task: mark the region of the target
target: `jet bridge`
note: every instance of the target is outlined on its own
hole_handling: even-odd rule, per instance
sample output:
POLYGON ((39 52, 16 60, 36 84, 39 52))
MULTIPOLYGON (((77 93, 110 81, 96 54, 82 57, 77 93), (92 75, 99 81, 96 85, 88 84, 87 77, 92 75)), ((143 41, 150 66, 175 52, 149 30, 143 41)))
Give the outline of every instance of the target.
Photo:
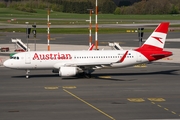
POLYGON ((14 44, 15 42, 17 46, 25 51, 30 51, 29 47, 28 49, 27 46, 20 40, 22 39, 13 38, 11 39, 14 44))

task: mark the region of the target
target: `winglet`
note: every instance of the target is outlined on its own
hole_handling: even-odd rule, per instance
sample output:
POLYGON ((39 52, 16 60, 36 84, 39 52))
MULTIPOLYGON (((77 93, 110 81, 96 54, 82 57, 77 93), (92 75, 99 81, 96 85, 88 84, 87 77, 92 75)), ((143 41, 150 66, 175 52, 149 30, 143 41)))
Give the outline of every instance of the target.
POLYGON ((91 51, 93 49, 94 45, 93 43, 89 48, 88 50, 91 51))
POLYGON ((122 57, 118 62, 123 62, 128 53, 128 51, 126 51, 124 55, 122 57))

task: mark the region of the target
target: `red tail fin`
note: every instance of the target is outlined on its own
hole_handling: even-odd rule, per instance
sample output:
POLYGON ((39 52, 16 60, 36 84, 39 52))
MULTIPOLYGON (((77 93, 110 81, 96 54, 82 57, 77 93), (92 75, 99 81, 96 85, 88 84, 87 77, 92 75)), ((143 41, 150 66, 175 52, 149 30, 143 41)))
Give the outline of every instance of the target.
POLYGON ((137 51, 144 55, 149 61, 152 61, 164 58, 165 57, 171 56, 172 54, 172 52, 166 51, 163 50, 164 47, 167 34, 169 25, 169 22, 163 22, 159 24, 159 25, 149 37, 142 46, 135 50, 137 51))
POLYGON ((145 42, 140 48, 137 49, 141 50, 156 50, 154 49, 159 50, 163 50, 167 34, 169 25, 169 22, 163 22, 159 24, 159 25, 149 37, 145 42))

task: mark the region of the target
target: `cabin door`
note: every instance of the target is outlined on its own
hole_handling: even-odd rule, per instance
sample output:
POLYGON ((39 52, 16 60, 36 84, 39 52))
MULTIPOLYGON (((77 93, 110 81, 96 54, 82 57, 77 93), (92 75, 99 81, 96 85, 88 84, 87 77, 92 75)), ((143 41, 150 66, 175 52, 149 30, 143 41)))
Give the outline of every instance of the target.
POLYGON ((25 64, 31 64, 31 57, 30 53, 26 53, 25 56, 25 64))

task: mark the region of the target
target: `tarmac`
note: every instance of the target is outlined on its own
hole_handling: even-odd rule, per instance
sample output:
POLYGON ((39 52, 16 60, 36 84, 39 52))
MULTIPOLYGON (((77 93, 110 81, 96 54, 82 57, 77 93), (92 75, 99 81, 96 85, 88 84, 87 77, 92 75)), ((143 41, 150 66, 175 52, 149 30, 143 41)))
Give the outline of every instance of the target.
MULTIPOLYGON (((171 48, 167 48, 168 51, 172 51, 174 55, 165 59, 160 60, 151 64, 147 64, 147 67, 134 67, 114 69, 107 69, 96 71, 92 74, 92 78, 89 79, 85 78, 69 77, 65 78, 61 77, 57 74, 51 73, 51 71, 31 71, 30 79, 25 79, 25 71, 9 69, 5 67, 1 67, 0 71, 1 75, 0 80, 0 92, 1 90, 0 99, 0 118, 4 120, 17 120, 21 119, 26 120, 34 119, 43 120, 57 119, 64 120, 117 120, 160 120, 180 119, 180 110, 178 106, 180 105, 179 88, 180 83, 179 79, 180 75, 179 65, 179 55, 180 49, 171 48)), ((82 45, 62 45, 52 44, 50 50, 87 50, 90 46, 82 45)), ((9 58, 10 53, 14 53, 15 45, 13 44, 0 44, 4 47, 10 47, 10 52, 0 52, 1 64, 2 65, 3 61, 9 58)), ((43 51, 47 50, 47 44, 37 44, 36 49, 38 51, 43 51)), ((108 46, 99 46, 99 50, 108 50, 112 48, 108 46)), ((34 44, 29 44, 31 50, 34 50, 34 44)), ((134 49, 134 47, 121 47, 124 49, 134 49)))
MULTIPOLYGON (((62 44, 64 45, 60 44, 56 45, 57 44, 53 44, 49 46, 51 51, 64 50, 88 50, 89 46, 87 45, 68 45, 62 44)), ((169 57, 159 60, 156 62, 161 62, 176 63, 180 63, 180 49, 174 48, 165 48, 165 50, 173 52, 173 55, 169 57)), ((16 53, 13 51, 18 48, 17 47, 15 44, 1 44, 0 48, 1 47, 9 47, 10 51, 6 52, 0 52, 0 66, 3 66, 3 62, 8 59, 10 58, 10 54, 12 53, 16 53)), ((29 43, 29 49, 30 47, 31 51, 34 51, 35 49, 35 47, 37 52, 38 51, 47 51, 47 47, 48 48, 46 44, 36 44, 36 47, 35 46, 35 45, 31 43, 30 45, 29 43)), ((107 46, 98 46, 99 50, 108 50, 112 49, 111 47, 107 46)), ((126 50, 133 49, 136 47, 121 47, 126 50)))

